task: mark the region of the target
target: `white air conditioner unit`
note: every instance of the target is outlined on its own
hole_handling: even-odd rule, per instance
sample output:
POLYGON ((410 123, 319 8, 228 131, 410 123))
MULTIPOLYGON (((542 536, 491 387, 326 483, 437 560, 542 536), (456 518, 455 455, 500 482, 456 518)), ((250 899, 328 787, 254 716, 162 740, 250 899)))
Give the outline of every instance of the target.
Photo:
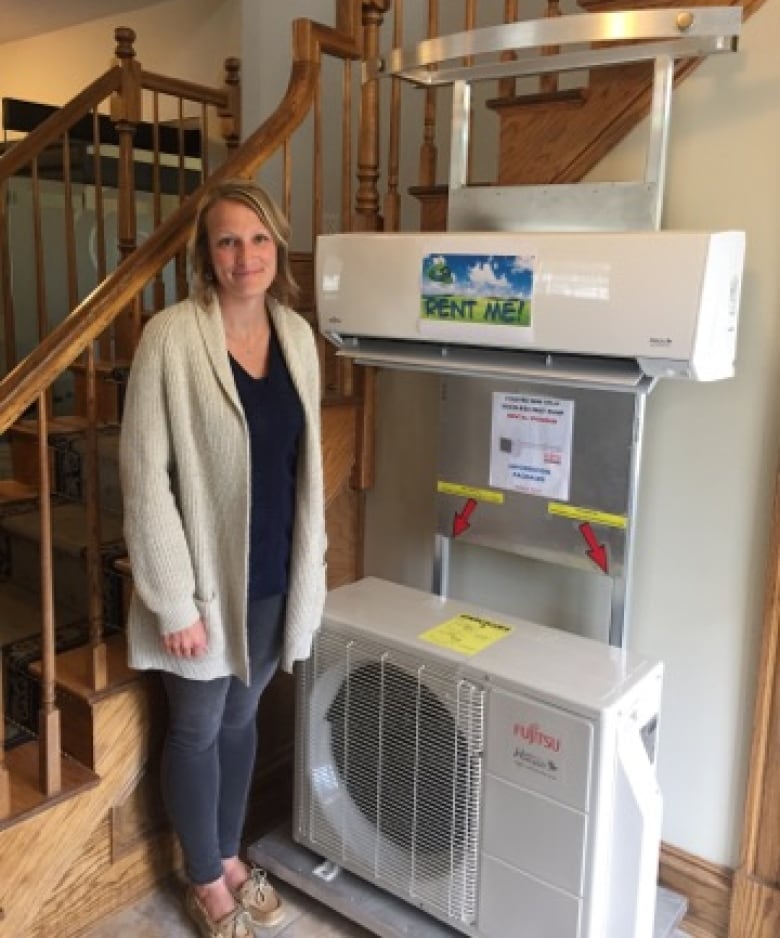
POLYGON ((364 363, 454 373, 545 380, 637 384, 642 378, 679 377, 705 381, 733 376, 744 252, 744 232, 639 231, 635 232, 471 232, 327 235, 317 238, 316 283, 319 329, 346 355, 364 363))
POLYGON ((331 591, 311 659, 298 671, 294 838, 316 853, 474 938, 649 938, 653 933, 661 811, 655 764, 663 666, 605 644, 373 578, 331 591))

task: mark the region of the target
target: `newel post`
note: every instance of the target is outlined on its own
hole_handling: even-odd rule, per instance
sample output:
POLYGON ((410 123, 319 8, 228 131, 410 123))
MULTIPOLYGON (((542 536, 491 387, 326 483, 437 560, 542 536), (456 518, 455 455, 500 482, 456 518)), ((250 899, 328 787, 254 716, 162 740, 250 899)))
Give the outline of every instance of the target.
MULTIPOLYGON (((356 211, 353 230, 360 231, 375 231, 381 229, 380 202, 377 184, 379 176, 379 96, 377 79, 372 79, 362 84, 357 169, 358 185, 356 196, 356 211)), ((364 0, 362 5, 363 39, 363 60, 375 58, 379 56, 379 33, 385 14, 390 7, 392 0, 364 0)))
MULTIPOLYGON (((117 230, 119 262, 125 260, 137 247, 137 232, 134 177, 134 135, 142 114, 141 91, 141 66, 136 59, 133 44, 137 36, 131 28, 120 27, 115 30, 116 48, 115 52, 121 72, 120 89, 111 98, 111 118, 118 134, 118 189, 117 230)), ((130 358, 140 335, 140 301, 134 301, 115 320, 115 354, 117 358, 130 358)))

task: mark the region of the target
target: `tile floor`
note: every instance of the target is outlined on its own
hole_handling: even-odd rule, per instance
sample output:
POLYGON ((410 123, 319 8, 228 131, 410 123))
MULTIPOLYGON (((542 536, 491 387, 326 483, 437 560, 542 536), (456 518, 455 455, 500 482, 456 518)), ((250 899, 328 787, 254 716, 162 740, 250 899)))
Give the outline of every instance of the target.
MULTIPOLYGON (((98 926, 84 933, 80 938, 195 938, 197 933, 182 908, 183 886, 179 880, 172 879, 150 897, 110 917, 98 926)), ((263 938, 370 938, 370 933, 284 883, 275 880, 274 884, 286 905, 286 916, 276 927, 262 930, 263 938)))
MULTIPOLYGON (((136 905, 110 917, 98 926, 84 933, 80 938, 195 938, 196 932, 182 909, 182 883, 172 879, 154 894, 136 905)), ((342 917, 285 883, 275 880, 274 884, 286 905, 286 916, 275 928, 262 930, 263 938, 371 938, 371 933, 342 917)), ((682 932, 678 931, 673 938, 689 938, 682 932)))

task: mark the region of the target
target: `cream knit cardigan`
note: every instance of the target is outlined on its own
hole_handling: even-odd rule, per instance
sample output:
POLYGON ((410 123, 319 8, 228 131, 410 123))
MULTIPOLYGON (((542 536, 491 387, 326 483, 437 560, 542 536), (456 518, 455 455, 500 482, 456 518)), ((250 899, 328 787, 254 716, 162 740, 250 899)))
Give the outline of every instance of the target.
MULTIPOLYGON (((250 500, 250 451, 247 425, 231 371, 218 301, 205 308, 188 299, 155 315, 146 326, 135 355, 127 389, 120 444, 120 468, 124 502, 124 532, 132 569, 134 589, 127 624, 130 666, 139 669, 163 669, 189 678, 206 680, 230 674, 249 681, 246 635, 250 500), (201 616, 208 631, 209 652, 200 658, 184 659, 165 653, 160 636, 192 625, 201 616)), ((272 322, 304 411, 305 427, 300 443, 295 510, 282 668, 290 672, 295 661, 309 656, 313 634, 320 623, 326 588, 323 482, 320 427, 320 386, 318 356, 311 328, 297 313, 269 299, 272 322)))

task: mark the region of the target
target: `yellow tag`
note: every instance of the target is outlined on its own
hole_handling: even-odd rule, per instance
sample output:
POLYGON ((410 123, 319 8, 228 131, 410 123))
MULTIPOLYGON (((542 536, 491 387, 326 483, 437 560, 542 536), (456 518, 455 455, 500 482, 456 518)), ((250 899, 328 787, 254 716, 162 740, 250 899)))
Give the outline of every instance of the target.
POLYGON ((466 498, 472 498, 476 500, 496 504, 504 504, 504 494, 493 490, 474 487, 458 483, 453 483, 440 480, 437 483, 437 491, 442 494, 446 494, 466 498))
POLYGON ((587 522, 594 524, 621 529, 627 529, 627 516, 604 512, 599 510, 583 508, 551 501, 548 505, 548 514, 571 519, 576 521, 587 522))
POLYGON ((513 627, 467 614, 461 614, 420 634, 419 639, 468 656, 476 654, 512 632, 513 627))

